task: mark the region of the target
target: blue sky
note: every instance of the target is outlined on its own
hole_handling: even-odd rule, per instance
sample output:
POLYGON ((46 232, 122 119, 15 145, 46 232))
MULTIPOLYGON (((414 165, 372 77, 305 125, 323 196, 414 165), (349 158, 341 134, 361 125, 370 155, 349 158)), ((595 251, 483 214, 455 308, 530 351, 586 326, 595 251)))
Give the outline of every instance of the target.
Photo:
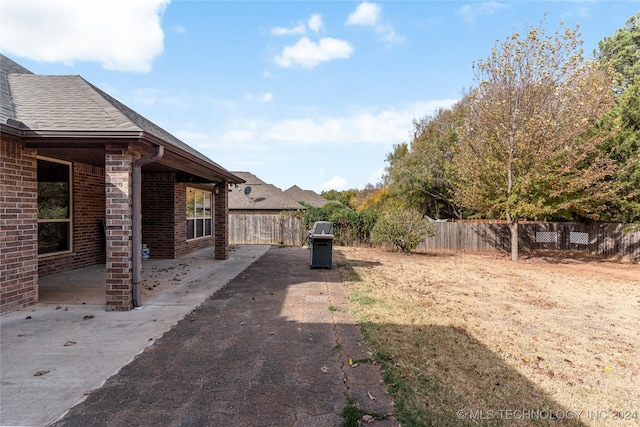
POLYGON ((557 29, 562 21, 570 29, 579 23, 586 54, 590 55, 604 37, 610 36, 640 9, 638 0, 630 1, 334 1, 96 0, 0 0, 0 51, 36 74, 78 74, 231 171, 247 171, 283 189, 295 185, 316 191, 357 188, 379 181, 393 144, 408 141, 413 120, 432 114, 439 107, 450 107, 466 90, 475 85, 472 63, 486 58, 497 43, 528 26, 538 26, 544 18, 549 31, 557 29))

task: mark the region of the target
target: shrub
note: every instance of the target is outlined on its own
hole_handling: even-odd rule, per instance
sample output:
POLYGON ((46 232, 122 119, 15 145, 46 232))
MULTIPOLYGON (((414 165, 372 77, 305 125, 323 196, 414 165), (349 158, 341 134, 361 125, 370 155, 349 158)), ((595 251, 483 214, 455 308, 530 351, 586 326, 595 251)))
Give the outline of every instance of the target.
POLYGON ((306 209, 303 219, 305 228, 310 229, 316 221, 331 221, 331 217, 334 212, 344 208, 343 204, 336 202, 329 202, 323 207, 316 207, 303 203, 306 209))
POLYGON ((398 210, 387 213, 380 217, 373 229, 371 235, 372 242, 391 245, 402 252, 408 253, 414 249, 424 240, 428 237, 436 234, 436 228, 422 214, 415 210, 409 209, 405 210, 398 210))
POLYGON ((370 243, 370 238, 371 230, 379 217, 375 210, 369 209, 358 211, 352 209, 342 204, 334 202, 330 202, 321 208, 305 205, 306 209, 304 216, 304 225, 306 229, 311 228, 316 221, 329 221, 333 224, 334 242, 337 245, 350 245, 355 243, 366 244, 370 243))

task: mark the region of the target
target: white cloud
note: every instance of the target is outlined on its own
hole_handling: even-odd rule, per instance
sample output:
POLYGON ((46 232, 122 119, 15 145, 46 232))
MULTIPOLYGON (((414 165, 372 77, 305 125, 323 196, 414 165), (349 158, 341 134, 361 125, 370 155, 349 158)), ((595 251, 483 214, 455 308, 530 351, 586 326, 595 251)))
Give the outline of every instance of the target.
POLYGON ((324 142, 339 142, 345 139, 345 130, 343 120, 334 118, 315 119, 309 118, 303 118, 301 119, 293 119, 283 120, 269 124, 265 132, 264 137, 269 140, 292 143, 311 144, 324 142))
POLYGON ((230 130, 223 135, 224 140, 230 140, 236 142, 246 142, 251 141, 256 139, 256 135, 254 131, 250 130, 230 130))
POLYGON ((353 46, 347 42, 342 40, 331 38, 321 38, 318 43, 312 41, 307 37, 303 37, 294 45, 285 47, 280 55, 274 56, 274 62, 282 67, 289 67, 294 64, 298 64, 310 68, 314 67, 320 63, 336 59, 342 59, 350 57, 354 50, 353 46))
POLYGON ((329 190, 329 189, 333 189, 338 190, 343 188, 347 188, 348 182, 345 178, 338 176, 334 176, 328 181, 322 184, 321 183, 321 188, 329 190))
POLYGON ((373 26, 377 24, 380 18, 381 6, 375 3, 364 2, 359 4, 355 11, 349 15, 345 25, 350 25, 373 26))
POLYGON ((312 31, 317 32, 322 28, 323 24, 322 16, 319 14, 314 14, 309 18, 308 25, 308 26, 312 31))
POLYGON ((375 3, 362 2, 364 3, 359 4, 355 11, 349 15, 345 24, 351 26, 368 26, 373 27, 376 34, 378 34, 381 40, 388 43, 400 43, 406 41, 405 37, 398 34, 392 24, 383 22, 382 23, 381 16, 382 7, 375 3))
POLYGON ((491 15, 497 13, 502 10, 506 8, 507 6, 501 3, 492 1, 490 2, 476 3, 465 5, 460 8, 457 13, 462 19, 465 23, 469 24, 473 24, 478 16, 491 15))
MULTIPOLYGON (((250 143, 257 142, 259 139, 259 123, 255 120, 247 120, 237 119, 228 124, 227 129, 223 131, 220 135, 211 135, 209 140, 214 141, 222 140, 227 145, 234 148, 237 147, 236 143, 250 143)), ((246 147, 242 146, 244 150, 246 147)))
POLYGON ((380 35, 380 39, 386 42, 391 43, 399 43, 403 42, 407 39, 396 32, 394 27, 390 24, 384 24, 375 27, 375 32, 380 35))
MULTIPOLYGON (((264 160, 265 153, 290 153, 306 149, 326 153, 344 152, 351 148, 371 150, 373 145, 380 147, 389 147, 393 144, 407 140, 413 127, 413 120, 432 114, 439 108, 449 108, 459 100, 445 99, 410 104, 400 108, 390 108, 379 111, 368 111, 361 107, 353 107, 349 113, 332 116, 322 116, 316 113, 311 117, 305 117, 274 120, 253 117, 249 119, 236 118, 220 128, 207 131, 189 128, 173 133, 179 138, 204 153, 211 153, 212 158, 219 158, 224 153, 232 153, 247 158, 259 157, 264 160)), ((377 170, 375 174, 369 177, 369 181, 378 182, 377 176, 382 174, 377 170)), ((324 168, 320 168, 320 175, 326 174, 324 168)), ((230 157, 231 161, 235 162, 234 158, 230 157)))
MULTIPOLYGON (((414 120, 433 114, 440 108, 451 108, 459 99, 444 99, 420 102, 380 109, 355 105, 346 111, 326 113, 300 108, 308 112, 303 115, 280 118, 281 113, 275 118, 252 115, 244 117, 235 116, 219 126, 208 129, 195 129, 186 125, 183 130, 173 133, 188 144, 231 170, 250 170, 259 174, 263 171, 271 171, 274 167, 291 175, 302 173, 309 178, 309 173, 300 172, 306 170, 316 176, 313 183, 296 182, 297 184, 320 189, 318 182, 324 182, 322 189, 345 189, 349 186, 380 182, 384 171, 384 155, 394 144, 410 140, 414 120), (331 167, 327 167, 328 162, 316 160, 331 158, 336 160, 331 167), (371 153, 382 153, 372 160, 371 153), (367 179, 363 183, 355 182, 361 179, 367 179), (334 158, 339 153, 339 160, 334 158)), ((293 183, 286 180, 281 185, 284 189, 293 183)))
POLYGON ((319 32, 323 25, 322 15, 317 13, 316 14, 312 14, 308 20, 306 26, 303 22, 292 27, 282 27, 278 26, 274 27, 270 30, 270 34, 277 36, 300 35, 307 33, 307 28, 314 32, 319 32))
POLYGON ((294 27, 290 28, 280 27, 276 27, 272 28, 270 33, 277 36, 292 35, 298 35, 306 33, 306 28, 305 24, 299 24, 294 27))
POLYGON ((350 114, 341 116, 318 116, 283 120, 275 122, 263 123, 264 129, 259 133, 265 140, 281 142, 291 144, 302 144, 306 145, 317 144, 360 144, 364 143, 391 144, 406 140, 407 136, 412 128, 413 119, 417 119, 432 114, 440 108, 449 108, 459 100, 446 99, 411 104, 399 109, 390 108, 379 111, 368 111, 361 107, 353 107, 350 114))
POLYGON ((162 53, 164 34, 160 25, 161 17, 170 0, 146 0, 142 1, 120 0, 59 0, 55 1, 21 0, 2 0, 2 24, 0 35, 3 51, 20 57, 24 57, 39 61, 73 63, 77 61, 93 61, 101 63, 103 68, 124 71, 146 72, 150 70, 153 59, 162 53))

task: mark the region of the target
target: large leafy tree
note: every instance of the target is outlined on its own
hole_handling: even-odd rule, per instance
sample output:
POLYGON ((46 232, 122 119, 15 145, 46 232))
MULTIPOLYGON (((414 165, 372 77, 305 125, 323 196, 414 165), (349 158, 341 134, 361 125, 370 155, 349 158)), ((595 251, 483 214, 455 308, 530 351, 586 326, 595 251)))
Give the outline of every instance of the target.
POLYGON ((606 123, 616 130, 603 148, 618 167, 616 178, 619 182, 618 198, 611 205, 606 219, 611 221, 628 222, 640 222, 640 12, 627 20, 625 27, 618 30, 614 36, 606 38, 599 43, 599 49, 596 53, 596 57, 603 68, 612 71, 615 84, 614 89, 616 96, 616 106, 606 123))
POLYGON ((591 63, 584 61, 578 29, 560 29, 548 35, 544 26, 529 29, 522 35, 516 32, 503 43, 495 47, 489 57, 474 64, 478 86, 470 93, 465 113, 466 123, 460 130, 460 141, 453 157, 457 201, 480 216, 507 219, 511 234, 511 259, 518 260, 518 223, 520 219, 560 217, 572 219, 578 216, 597 216, 611 196, 611 162, 599 155, 598 145, 602 139, 594 125, 611 107, 613 100, 607 75, 591 63))
POLYGON ((343 191, 336 190, 330 189, 332 190, 322 191, 321 196, 327 200, 331 201, 335 201, 341 203, 345 206, 350 208, 354 208, 356 203, 355 200, 359 190, 354 189, 342 190, 343 191))
POLYGON ((414 129, 410 144, 404 143, 394 146, 394 151, 386 156, 389 165, 386 170, 385 181, 395 196, 402 200, 403 204, 433 218, 459 218, 461 214, 453 199, 453 189, 450 177, 450 170, 449 166, 453 147, 456 142, 456 124, 460 117, 460 107, 455 107, 451 110, 441 109, 433 116, 428 116, 413 122, 414 129))
POLYGON ((612 69, 617 92, 623 92, 629 87, 640 83, 640 12, 628 19, 624 27, 616 31, 615 35, 611 37, 607 37, 600 42, 596 54, 597 59, 606 67, 612 69))

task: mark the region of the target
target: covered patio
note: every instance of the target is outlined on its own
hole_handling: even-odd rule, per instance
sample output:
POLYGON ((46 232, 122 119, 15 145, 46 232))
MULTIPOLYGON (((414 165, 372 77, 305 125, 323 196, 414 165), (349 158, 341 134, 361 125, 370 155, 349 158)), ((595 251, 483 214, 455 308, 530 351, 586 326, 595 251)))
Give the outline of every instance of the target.
MULTIPOLYGON (((141 293, 143 304, 180 304, 182 297, 189 297, 190 293, 200 292, 207 289, 200 289, 203 283, 210 282, 212 276, 218 273, 223 267, 226 261, 214 259, 213 248, 206 248, 175 259, 165 259, 151 258, 142 261, 141 288, 141 293)), ((39 304, 45 304, 56 305, 62 308, 72 305, 105 306, 104 292, 106 284, 106 264, 96 264, 90 266, 44 276, 39 278, 39 304)), ((243 246, 230 246, 230 259, 246 256, 252 253, 251 247, 243 246)))
MULTIPOLYGON (((0 236, 6 244, 0 245, 0 314, 38 303, 40 295, 52 295, 47 276, 73 270, 73 274, 84 275, 79 269, 98 264, 91 271, 98 272, 103 264, 103 277, 94 282, 102 285, 102 296, 107 311, 128 311, 142 304, 142 288, 154 288, 141 281, 142 249, 150 249, 153 258, 174 259, 211 247, 212 259, 225 260, 228 256, 228 185, 245 182, 217 163, 79 76, 52 76, 35 74, 0 54, 0 84, 3 94, 0 112, 0 178, 4 186, 0 208, 6 215, 0 228, 0 236)), ((85 282, 67 275, 68 283, 85 282)))

